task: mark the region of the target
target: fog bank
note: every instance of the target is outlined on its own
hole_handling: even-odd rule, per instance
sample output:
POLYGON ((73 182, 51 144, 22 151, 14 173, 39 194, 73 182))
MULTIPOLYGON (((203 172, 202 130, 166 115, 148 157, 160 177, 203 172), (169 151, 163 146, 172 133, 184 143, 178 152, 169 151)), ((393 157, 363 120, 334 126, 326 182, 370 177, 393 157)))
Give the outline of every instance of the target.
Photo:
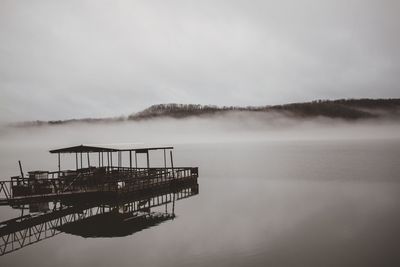
MULTIPOLYGON (((224 115, 208 117, 195 117, 183 119, 162 118, 142 121, 131 121, 100 123, 76 123, 48 126, 26 127, 18 127, 4 126, 0 127, 0 150, 2 175, 1 179, 18 173, 17 161, 21 159, 25 170, 42 169, 56 169, 56 157, 47 152, 51 149, 82 144, 101 146, 122 146, 126 147, 167 145, 177 147, 176 155, 178 162, 182 162, 179 152, 188 145, 193 145, 197 147, 208 144, 218 147, 218 144, 230 144, 234 153, 240 152, 238 144, 267 144, 271 145, 285 143, 290 146, 299 144, 308 146, 316 142, 339 144, 359 142, 372 144, 376 139, 380 145, 384 142, 399 143, 400 122, 393 120, 360 120, 351 122, 342 120, 321 118, 309 119, 291 119, 280 114, 266 113, 231 112, 224 115)), ((188 160, 185 164, 191 165, 196 164, 195 150, 186 155, 193 155, 192 161, 188 160)), ((73 168, 74 161, 71 155, 62 155, 72 165, 63 167, 73 168)))

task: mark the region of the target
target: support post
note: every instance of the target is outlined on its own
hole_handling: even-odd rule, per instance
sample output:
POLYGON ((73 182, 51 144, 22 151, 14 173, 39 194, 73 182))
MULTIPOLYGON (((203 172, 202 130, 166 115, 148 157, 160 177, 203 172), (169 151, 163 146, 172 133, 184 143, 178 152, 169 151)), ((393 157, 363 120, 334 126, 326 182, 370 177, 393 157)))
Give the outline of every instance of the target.
POLYGON ((58 153, 58 169, 59 173, 61 170, 61 166, 60 163, 61 165, 60 160, 61 162, 60 157, 60 153, 58 153))
POLYGON ((113 166, 113 162, 112 155, 113 152, 110 152, 110 156, 111 168, 113 166))
POLYGON ((172 211, 172 215, 175 216, 175 201, 176 197, 175 199, 175 193, 173 193, 173 198, 172 211))
POLYGON ((89 152, 87 152, 87 158, 88 164, 88 168, 90 168, 90 163, 89 152))
POLYGON ((120 165, 120 151, 118 151, 117 154, 117 165, 119 171, 120 165))
POLYGON ((166 177, 167 173, 166 158, 166 149, 163 149, 164 163, 164 179, 166 177))
POLYGON ((146 154, 147 158, 147 168, 150 168, 149 153, 148 149, 146 154))
POLYGON ((78 170, 78 154, 76 151, 75 155, 76 153, 76 170, 78 170))
POLYGON ((166 165, 166 149, 164 149, 164 168, 168 167, 166 165))
POLYGON ((137 162, 137 154, 135 150, 135 168, 137 168, 138 167, 137 162))
POLYGON ((81 151, 80 153, 80 158, 81 170, 83 167, 83 156, 81 151))
POLYGON ((132 151, 129 151, 130 167, 131 170, 132 168, 132 151))
POLYGON ((172 150, 170 152, 171 168, 172 170, 172 174, 173 180, 175 178, 174 167, 173 161, 173 157, 172 150))
POLYGON ((100 169, 101 166, 101 152, 99 152, 98 155, 98 165, 100 169))
POLYGON ((21 174, 21 178, 24 178, 24 174, 23 173, 21 161, 20 160, 18 161, 19 165, 20 172, 21 174))

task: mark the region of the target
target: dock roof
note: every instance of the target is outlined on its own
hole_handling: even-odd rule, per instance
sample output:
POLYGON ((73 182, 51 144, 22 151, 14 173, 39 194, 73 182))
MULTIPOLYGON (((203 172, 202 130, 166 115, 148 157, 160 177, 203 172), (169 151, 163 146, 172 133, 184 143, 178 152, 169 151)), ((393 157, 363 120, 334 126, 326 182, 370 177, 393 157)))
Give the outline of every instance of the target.
POLYGON ((61 148, 48 151, 51 153, 88 153, 105 152, 134 151, 138 153, 145 153, 151 150, 173 149, 174 148, 170 146, 166 147, 150 147, 128 148, 120 148, 122 149, 117 148, 101 147, 95 146, 81 145, 77 145, 79 146, 75 146, 63 148, 61 148))
POLYGON ((102 152, 114 152, 118 151, 117 149, 102 147, 91 146, 83 145, 77 145, 79 146, 75 146, 63 148, 52 150, 48 151, 51 153, 83 153, 102 152))

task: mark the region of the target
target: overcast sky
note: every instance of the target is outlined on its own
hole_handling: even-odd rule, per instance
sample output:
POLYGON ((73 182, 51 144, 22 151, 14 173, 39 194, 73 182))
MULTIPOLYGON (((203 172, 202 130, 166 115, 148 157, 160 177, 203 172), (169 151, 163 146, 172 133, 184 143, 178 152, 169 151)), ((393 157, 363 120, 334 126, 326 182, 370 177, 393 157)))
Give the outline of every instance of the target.
POLYGON ((157 103, 192 103, 226 105, 264 105, 320 99, 371 97, 400 97, 400 1, 396 0, 334 0, 224 1, 212 0, 152 1, 114 0, 40 1, 0 0, 0 121, 39 120, 126 115, 157 103))

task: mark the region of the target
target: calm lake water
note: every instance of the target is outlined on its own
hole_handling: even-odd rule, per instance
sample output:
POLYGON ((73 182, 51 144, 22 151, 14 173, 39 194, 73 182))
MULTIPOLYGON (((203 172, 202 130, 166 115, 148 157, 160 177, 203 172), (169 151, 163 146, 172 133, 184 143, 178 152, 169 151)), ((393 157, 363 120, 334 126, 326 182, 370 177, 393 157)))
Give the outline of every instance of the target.
MULTIPOLYGON (((12 253, 0 257, 0 266, 215 266, 400 266, 399 240, 400 234, 400 141, 396 139, 353 139, 346 140, 262 140, 251 142, 240 141, 199 143, 191 142, 175 144, 175 166, 199 166, 199 195, 176 202, 175 210, 176 218, 126 237, 110 238, 88 238, 62 233, 12 253)), ((67 145, 59 131, 50 133, 51 138, 39 137, 44 135, 41 129, 32 132, 16 135, 4 134, 1 143, 1 176, 3 180, 12 175, 18 175, 17 159, 22 159, 25 170, 44 169, 56 170, 56 157, 47 154, 47 150, 57 145, 67 145)), ((8 207, 0 207, 1 220, 18 216, 18 212, 8 207)), ((96 139, 92 143, 109 141, 96 139)), ((121 141, 131 140, 116 138, 121 141)))

